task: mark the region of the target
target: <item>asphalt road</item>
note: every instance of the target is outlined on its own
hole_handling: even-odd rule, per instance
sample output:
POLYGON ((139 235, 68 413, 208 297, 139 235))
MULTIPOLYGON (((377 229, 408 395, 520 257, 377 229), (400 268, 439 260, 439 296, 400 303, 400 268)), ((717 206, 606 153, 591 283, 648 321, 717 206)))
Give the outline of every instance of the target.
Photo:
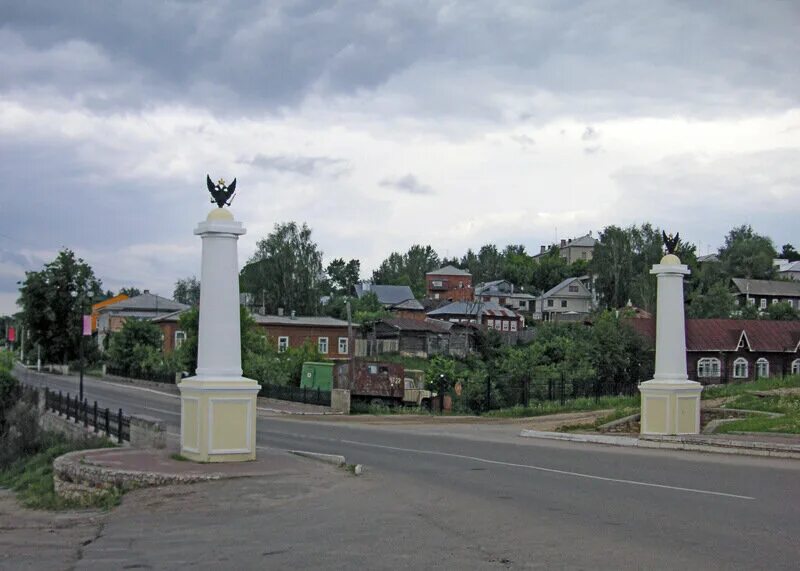
MULTIPOLYGON (((445 568, 466 567, 482 568, 495 566, 552 568, 635 569, 797 569, 800 565, 800 462, 673 451, 629 449, 517 438, 518 426, 473 425, 380 425, 259 415, 258 446, 344 454, 349 462, 366 464, 369 476, 362 485, 363 497, 355 487, 345 503, 337 497, 337 522, 354 518, 397 539, 398 547, 373 567, 419 566, 434 562, 445 568)), ((174 435, 179 429, 179 402, 176 396, 86 378, 85 391, 90 402, 165 419, 174 435)), ((31 381, 75 394, 76 377, 30 377, 31 381)), ((352 563, 370 545, 359 545, 354 538, 352 563)), ((292 559, 289 563, 302 568, 303 560, 292 559)))

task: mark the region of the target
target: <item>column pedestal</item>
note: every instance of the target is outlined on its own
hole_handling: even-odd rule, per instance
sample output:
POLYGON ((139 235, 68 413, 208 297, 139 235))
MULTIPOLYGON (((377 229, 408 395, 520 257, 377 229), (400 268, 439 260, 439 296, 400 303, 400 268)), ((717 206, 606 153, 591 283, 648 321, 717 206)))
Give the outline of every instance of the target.
POLYGON ((689 381, 674 383, 667 383, 651 380, 638 385, 641 395, 641 424, 640 433, 645 434, 676 435, 681 434, 698 434, 700 430, 700 397, 702 390, 700 383, 689 381))
POLYGON ((178 385, 181 395, 181 454, 189 459, 202 462, 230 462, 254 460, 256 456, 256 398, 260 387, 256 381, 242 377, 241 359, 239 288, 237 253, 238 236, 246 233, 240 222, 236 221, 226 208, 212 210, 206 221, 200 223, 194 233, 203 239, 197 370, 195 376, 185 379, 178 385))
POLYGON ((239 382, 228 380, 215 381, 211 380, 197 381, 190 378, 183 381, 179 386, 181 393, 181 454, 189 459, 202 462, 229 462, 254 460, 256 456, 256 397, 260 388, 257 382, 243 378, 239 382))
POLYGON ((668 254, 650 271, 658 277, 657 295, 656 360, 654 379, 640 384, 641 402, 641 414, 640 433, 645 434, 675 435, 682 434, 698 434, 700 430, 700 399, 702 384, 688 380, 686 364, 686 340, 683 295, 683 280, 690 270, 673 254, 668 254))

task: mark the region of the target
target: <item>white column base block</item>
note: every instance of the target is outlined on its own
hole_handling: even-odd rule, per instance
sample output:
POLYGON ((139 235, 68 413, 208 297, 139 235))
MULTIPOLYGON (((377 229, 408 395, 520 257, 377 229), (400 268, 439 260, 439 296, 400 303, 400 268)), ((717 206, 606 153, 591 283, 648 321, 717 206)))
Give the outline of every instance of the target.
POLYGON ((181 395, 181 455, 192 460, 202 462, 233 462, 255 460, 256 454, 256 398, 260 388, 257 382, 247 379, 198 380, 191 376, 178 385, 181 395))
POLYGON ((639 384, 639 390, 641 394, 641 424, 640 433, 645 434, 669 435, 692 434, 698 434, 700 430, 700 397, 702 390, 702 384, 692 381, 666 382, 653 380, 639 384))

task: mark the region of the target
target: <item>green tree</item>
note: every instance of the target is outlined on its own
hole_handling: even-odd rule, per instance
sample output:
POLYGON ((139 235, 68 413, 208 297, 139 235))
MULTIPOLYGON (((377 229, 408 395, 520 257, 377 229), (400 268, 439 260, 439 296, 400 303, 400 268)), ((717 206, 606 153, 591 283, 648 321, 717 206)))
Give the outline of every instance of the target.
POLYGON ((782 250, 779 256, 780 258, 789 260, 790 261, 800 261, 800 252, 797 251, 792 244, 788 244, 783 245, 782 250))
POLYGON ((135 297, 142 295, 141 291, 137 288, 133 287, 124 287, 119 290, 119 294, 122 295, 122 294, 126 295, 130 298, 135 297))
POLYGON ((18 303, 22 308, 22 319, 25 329, 29 332, 32 346, 39 345, 44 362, 67 362, 77 358, 82 331, 82 315, 91 313, 90 298, 98 298, 102 295, 101 282, 96 278, 92 269, 83 259, 77 258, 71 250, 65 249, 59 252, 55 259, 38 272, 26 272, 26 277, 20 289, 20 297, 18 303))
POLYGON ((161 330, 157 325, 149 321, 129 318, 125 322, 120 331, 112 334, 109 342, 108 357, 111 364, 129 373, 141 372, 152 367, 154 360, 161 350, 161 330))
POLYGON ((328 278, 329 286, 329 293, 332 295, 351 295, 360 278, 360 261, 356 259, 352 259, 346 263, 343 258, 338 258, 331 261, 326 268, 326 274, 328 278))
MULTIPOLYGON (((750 320, 754 320, 760 318, 760 313, 757 307, 753 304, 746 303, 740 310, 738 317, 741 319, 750 320)), ((744 303, 744 300, 741 301, 744 303)))
POLYGON ((275 313, 280 307, 288 311, 294 310, 301 315, 318 315, 320 307, 320 300, 324 276, 322 268, 322 253, 312 238, 312 230, 305 224, 299 226, 294 222, 276 224, 272 233, 257 242, 256 251, 242 271, 240 276, 241 291, 251 293, 257 300, 263 296, 267 311, 275 313))
POLYGON ((726 237, 724 244, 719 251, 719 257, 727 274, 731 277, 738 277, 752 279, 771 279, 774 275, 773 259, 778 255, 770 238, 755 233, 750 225, 742 225, 731 230, 726 237))
POLYGON ((177 302, 192 306, 196 306, 199 305, 200 299, 200 281, 194 276, 176 280, 172 298, 177 302))
POLYGON ((784 301, 784 302, 775 303, 769 305, 763 317, 766 319, 775 320, 796 320, 800 319, 800 313, 792 307, 789 303, 784 301))
POLYGON ((692 318, 729 318, 735 309, 735 300, 725 283, 720 281, 712 284, 705 293, 697 289, 692 292, 689 301, 688 316, 692 318))
POLYGON ((537 262, 533 264, 531 275, 531 283, 534 289, 541 292, 545 292, 557 285, 570 276, 570 268, 565 258, 561 256, 558 247, 552 246, 545 254, 538 257, 537 262))
POLYGON ((593 258, 590 265, 592 272, 596 277, 596 285, 600 299, 608 307, 617 308, 625 305, 630 296, 630 286, 633 274, 633 261, 630 237, 624 230, 616 226, 609 226, 602 231, 593 252, 593 258))
POLYGON ((412 245, 406 253, 392 252, 372 274, 372 283, 380 285, 409 285, 416 298, 423 297, 426 292, 425 274, 439 268, 440 261, 438 256, 431 246, 412 245))

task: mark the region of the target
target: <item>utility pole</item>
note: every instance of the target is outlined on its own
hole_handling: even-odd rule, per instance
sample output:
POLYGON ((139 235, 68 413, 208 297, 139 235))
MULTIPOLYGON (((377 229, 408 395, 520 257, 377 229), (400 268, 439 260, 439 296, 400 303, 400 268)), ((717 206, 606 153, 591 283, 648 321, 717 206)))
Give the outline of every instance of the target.
POLYGON ((37 343, 37 372, 41 372, 41 352, 39 343, 37 343))
POLYGON ((25 340, 24 336, 25 332, 24 327, 20 326, 20 360, 24 365, 24 344, 25 346, 24 340, 25 340))
POLYGON ((355 349, 353 337, 351 306, 349 297, 346 302, 346 308, 348 327, 348 339, 349 365, 349 372, 348 376, 349 384, 349 389, 353 390, 354 385, 355 349))
POLYGON ((83 387, 84 381, 84 333, 83 328, 84 306, 84 297, 82 295, 80 305, 80 332, 79 355, 80 366, 79 369, 79 388, 80 402, 83 403, 84 397, 84 391, 83 387))

